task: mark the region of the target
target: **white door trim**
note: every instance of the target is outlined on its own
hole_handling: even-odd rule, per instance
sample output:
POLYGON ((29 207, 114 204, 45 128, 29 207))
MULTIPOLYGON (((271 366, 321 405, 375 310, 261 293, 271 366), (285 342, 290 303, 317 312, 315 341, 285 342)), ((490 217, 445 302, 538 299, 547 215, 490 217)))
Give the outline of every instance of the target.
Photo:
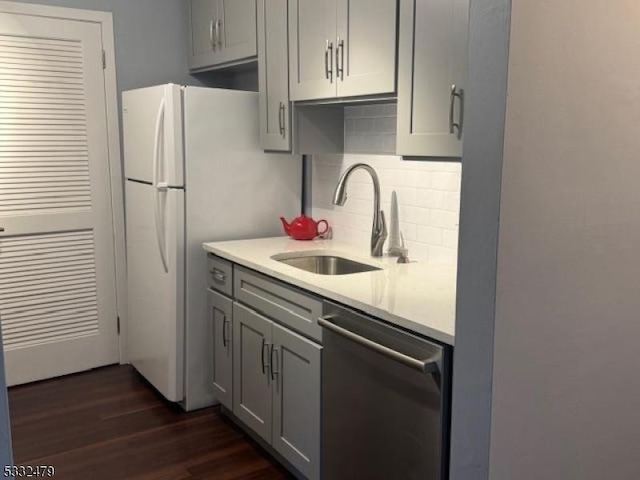
POLYGON ((127 300, 126 253, 125 244, 124 203, 122 165, 120 145, 119 116, 115 59, 115 53, 112 12, 108 12, 20 3, 0 0, 0 13, 15 13, 54 18, 85 21, 100 24, 102 43, 105 54, 105 66, 104 73, 108 144, 108 157, 111 187, 112 220, 113 221, 116 281, 116 302, 117 314, 120 320, 120 334, 119 339, 120 363, 127 363, 128 355, 126 350, 127 300))

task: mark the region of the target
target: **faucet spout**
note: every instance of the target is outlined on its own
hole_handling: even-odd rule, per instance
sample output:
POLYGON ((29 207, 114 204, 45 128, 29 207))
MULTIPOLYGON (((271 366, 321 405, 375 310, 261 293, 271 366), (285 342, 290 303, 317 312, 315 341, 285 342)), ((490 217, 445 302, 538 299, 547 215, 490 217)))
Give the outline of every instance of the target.
POLYGON ((380 208, 380 186, 378 177, 376 172, 370 165, 363 163, 358 163, 351 166, 343 172, 339 180, 334 193, 333 204, 341 206, 344 205, 347 199, 346 185, 350 176, 355 170, 362 169, 368 172, 372 178, 374 191, 374 212, 371 237, 371 255, 375 257, 381 257, 383 254, 383 246, 387 236, 387 228, 384 213, 380 208))

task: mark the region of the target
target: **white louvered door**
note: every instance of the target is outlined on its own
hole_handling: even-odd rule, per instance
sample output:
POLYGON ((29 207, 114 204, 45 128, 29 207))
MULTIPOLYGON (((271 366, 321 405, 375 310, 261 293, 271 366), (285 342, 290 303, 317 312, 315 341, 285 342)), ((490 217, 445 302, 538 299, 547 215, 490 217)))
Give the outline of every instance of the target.
POLYGON ((116 314, 114 248, 101 30, 100 23, 0 12, 0 226, 5 228, 0 234, 0 307, 8 384, 13 385, 57 376, 118 362, 119 357, 116 314))

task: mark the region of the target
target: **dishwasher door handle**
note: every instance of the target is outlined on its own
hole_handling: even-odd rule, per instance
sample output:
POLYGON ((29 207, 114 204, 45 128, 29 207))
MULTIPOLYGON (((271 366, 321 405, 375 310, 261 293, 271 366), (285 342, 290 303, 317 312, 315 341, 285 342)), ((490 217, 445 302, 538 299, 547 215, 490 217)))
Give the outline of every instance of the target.
POLYGON ((336 324, 332 320, 339 317, 336 315, 326 315, 318 318, 319 325, 337 334, 347 338, 355 342, 387 357, 406 366, 423 373, 430 374, 439 372, 441 357, 439 353, 427 359, 423 360, 418 359, 397 351, 366 338, 336 324))

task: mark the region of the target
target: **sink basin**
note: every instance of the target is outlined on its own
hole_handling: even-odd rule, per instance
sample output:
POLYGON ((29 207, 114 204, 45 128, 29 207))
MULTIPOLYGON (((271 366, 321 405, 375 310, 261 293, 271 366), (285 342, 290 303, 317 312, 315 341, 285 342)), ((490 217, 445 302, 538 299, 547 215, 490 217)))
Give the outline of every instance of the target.
POLYGON ((342 257, 327 255, 314 255, 312 256, 302 256, 283 258, 282 259, 274 258, 277 260, 288 265, 310 272, 322 275, 343 275, 370 271, 381 270, 381 268, 374 266, 358 262, 342 257))

